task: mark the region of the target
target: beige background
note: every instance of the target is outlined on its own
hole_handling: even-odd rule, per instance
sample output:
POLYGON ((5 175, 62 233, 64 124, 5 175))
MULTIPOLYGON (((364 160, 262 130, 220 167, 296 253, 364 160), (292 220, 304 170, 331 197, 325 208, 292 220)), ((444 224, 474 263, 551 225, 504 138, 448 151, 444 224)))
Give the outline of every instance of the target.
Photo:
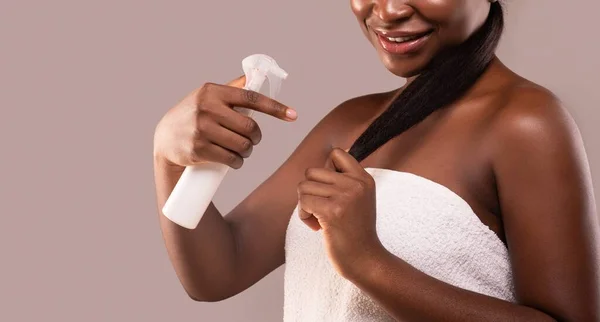
MULTIPOLYGON (((65 1, 3 1, 0 5, 0 163, 2 222, 0 226, 0 321, 276 321, 282 318, 282 268, 276 271, 248 291, 229 300, 211 304, 195 303, 186 297, 167 258, 157 221, 152 174, 152 136, 154 127, 164 112, 191 90, 207 81, 225 82, 241 73, 241 59, 254 52, 273 55, 290 74, 279 99, 299 110, 299 120, 290 124, 257 114, 265 138, 241 170, 230 172, 214 199, 220 211, 227 212, 264 179, 289 155, 312 126, 338 103, 353 96, 395 88, 404 82, 386 71, 360 31, 347 1, 65 1)), ((507 18, 507 30, 498 55, 517 72, 554 90, 567 103, 582 132, 594 177, 596 199, 600 201, 600 127, 600 45, 597 41, 598 1, 520 0, 511 2, 507 18)))

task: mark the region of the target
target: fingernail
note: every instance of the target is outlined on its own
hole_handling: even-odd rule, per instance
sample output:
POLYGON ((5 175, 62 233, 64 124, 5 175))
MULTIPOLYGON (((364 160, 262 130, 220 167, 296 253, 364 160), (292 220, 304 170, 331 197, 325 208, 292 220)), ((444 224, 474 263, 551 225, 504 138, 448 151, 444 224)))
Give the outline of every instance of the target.
POLYGON ((286 112, 286 116, 289 118, 294 119, 296 119, 297 115, 297 112, 294 110, 290 108, 288 108, 286 112))

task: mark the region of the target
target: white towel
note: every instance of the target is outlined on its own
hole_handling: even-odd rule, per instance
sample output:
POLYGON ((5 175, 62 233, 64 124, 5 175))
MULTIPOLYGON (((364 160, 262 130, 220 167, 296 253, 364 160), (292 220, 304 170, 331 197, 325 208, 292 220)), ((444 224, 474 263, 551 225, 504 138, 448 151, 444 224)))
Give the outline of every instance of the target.
MULTIPOLYGON (((515 297, 508 251, 496 234, 480 221, 467 202, 447 187, 429 179, 411 173, 379 168, 365 168, 373 177, 376 183, 377 231, 381 242, 389 251, 425 273, 455 286, 509 301, 515 302, 515 297)), ((338 275, 330 263, 324 249, 322 233, 312 231, 299 219, 296 206, 287 229, 285 247, 286 262, 284 280, 284 322, 357 321, 395 321, 385 311, 352 283, 338 275)))

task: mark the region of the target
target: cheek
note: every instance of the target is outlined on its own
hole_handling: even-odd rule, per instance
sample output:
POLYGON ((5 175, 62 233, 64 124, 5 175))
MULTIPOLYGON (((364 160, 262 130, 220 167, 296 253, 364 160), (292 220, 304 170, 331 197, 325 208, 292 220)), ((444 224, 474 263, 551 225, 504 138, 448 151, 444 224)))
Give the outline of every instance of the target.
POLYGON ((351 0, 350 2, 352 10, 359 24, 361 29, 366 37, 370 40, 369 32, 365 24, 365 20, 369 17, 372 6, 372 0, 351 0))
POLYGON ((351 8, 356 17, 361 21, 362 21, 368 17, 369 8, 371 5, 369 4, 373 1, 371 0, 351 0, 350 2, 351 8))
POLYGON ((420 1, 416 0, 414 3, 423 19, 436 27, 439 39, 446 45, 451 45, 459 43, 463 41, 468 37, 472 30, 472 25, 471 18, 477 14, 473 10, 473 4, 477 2, 483 3, 487 0, 426 0, 420 1))

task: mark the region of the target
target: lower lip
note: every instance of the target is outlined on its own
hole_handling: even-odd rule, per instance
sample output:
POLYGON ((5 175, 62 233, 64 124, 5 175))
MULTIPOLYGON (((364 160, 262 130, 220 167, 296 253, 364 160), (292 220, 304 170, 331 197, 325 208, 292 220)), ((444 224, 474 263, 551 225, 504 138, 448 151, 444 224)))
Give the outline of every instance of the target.
POLYGON ((379 42, 383 49, 392 54, 402 55, 411 54, 416 52, 422 48, 430 37, 432 33, 430 33, 418 38, 410 41, 399 43, 391 41, 384 37, 379 34, 376 34, 378 38, 379 42))

